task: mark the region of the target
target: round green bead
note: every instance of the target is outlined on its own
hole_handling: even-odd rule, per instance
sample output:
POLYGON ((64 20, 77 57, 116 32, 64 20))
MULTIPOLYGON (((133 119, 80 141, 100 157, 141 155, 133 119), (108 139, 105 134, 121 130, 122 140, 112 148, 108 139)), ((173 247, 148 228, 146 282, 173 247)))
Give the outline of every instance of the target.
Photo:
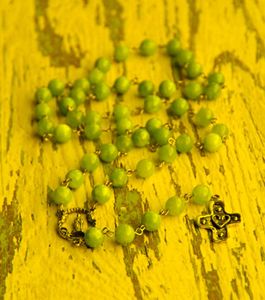
POLYGON ((95 63, 95 67, 101 71, 101 72, 105 73, 109 71, 111 66, 111 64, 110 60, 104 57, 101 57, 97 59, 95 63))
POLYGON ((151 114, 155 113, 159 111, 162 105, 162 101, 161 98, 155 95, 149 95, 145 98, 144 103, 144 111, 147 113, 151 114))
POLYGON ((55 142, 58 143, 63 143, 68 142, 71 138, 72 134, 72 130, 71 127, 65 124, 60 124, 55 128, 53 137, 55 142))
POLYGON ((185 114, 188 110, 189 108, 189 104, 187 100, 183 98, 176 98, 171 104, 169 108, 169 112, 171 115, 180 117, 185 114))
POLYGON ((128 152, 132 149, 133 145, 133 143, 131 137, 127 135, 121 135, 117 137, 116 140, 115 144, 118 150, 119 151, 123 153, 127 153, 128 152))
POLYGON ((86 245, 91 248, 97 248, 101 246, 103 244, 104 238, 103 234, 101 230, 95 227, 90 227, 85 233, 84 238, 86 245))
POLYGON ((72 111, 76 109, 76 103, 72 98, 68 97, 65 97, 61 100, 60 100, 58 104, 59 108, 61 114, 65 116, 70 111, 72 111))
POLYGON ((153 162, 151 160, 147 159, 143 159, 139 161, 136 166, 136 175, 139 177, 143 178, 147 178, 153 175, 155 171, 155 166, 153 162))
POLYGON ((82 112, 78 110, 74 110, 76 111, 71 111, 67 113, 66 118, 66 122, 70 127, 74 129, 78 128, 81 124, 84 116, 83 117, 83 112, 82 112))
POLYGON ((114 168, 110 175, 110 181, 112 182, 112 186, 117 188, 125 186, 128 180, 127 173, 124 169, 120 168, 114 168))
POLYGON ((140 128, 136 130, 135 130, 132 135, 132 140, 135 147, 140 147, 138 148, 144 147, 148 145, 149 145, 150 141, 150 136, 148 132, 145 128, 140 128))
POLYGON ((179 67, 184 67, 184 66, 189 64, 193 59, 194 56, 192 52, 188 50, 184 49, 179 49, 177 52, 175 57, 174 60, 175 65, 179 67))
POLYGON ((220 124, 215 124, 212 129, 211 132, 218 134, 221 138, 223 142, 226 138, 227 138, 229 134, 229 130, 227 126, 225 124, 219 123, 220 124))
POLYGON ((145 81, 140 82, 138 86, 138 93, 140 97, 145 97, 154 93, 154 83, 153 85, 152 81, 148 80, 143 80, 145 81))
POLYGON ((82 171, 87 172, 92 172, 97 169, 100 163, 98 156, 94 153, 86 153, 82 158, 80 162, 80 167, 82 171))
POLYGON ((104 82, 100 82, 96 84, 93 91, 96 98, 96 100, 101 101, 105 100, 108 96, 109 98, 110 92, 111 94, 110 87, 104 82))
POLYGON ((127 224, 119 224, 116 229, 115 232, 115 241, 120 244, 124 246, 128 245, 128 244, 132 243, 135 237, 135 232, 132 226, 131 226, 127 224))
POLYGON ((90 89, 90 83, 87 78, 81 78, 76 80, 75 80, 73 84, 73 88, 81 89, 87 94, 90 89))
POLYGON ((161 82, 159 86, 159 95, 163 98, 167 98, 167 99, 171 97, 176 91, 176 86, 174 82, 170 80, 165 80, 161 82))
POLYGON ((103 184, 99 184, 94 187, 92 191, 92 199, 98 203, 100 204, 104 204, 105 203, 110 199, 111 195, 111 189, 107 186, 103 184))
POLYGON ((117 78, 114 83, 114 87, 113 85, 115 91, 118 95, 122 95, 126 93, 129 89, 131 84, 130 80, 126 77, 125 76, 121 76, 117 78))
POLYGON ((185 86, 183 90, 183 94, 185 98, 193 100, 197 100, 201 95, 203 91, 202 85, 200 83, 193 81, 189 81, 185 86))
POLYGON ((209 187, 203 184, 201 184, 196 186, 195 186, 192 191, 192 200, 195 204, 204 205, 210 200, 212 195, 210 190, 209 187))
POLYGON ((142 223, 147 231, 155 231, 159 229, 161 221, 161 216, 157 213, 152 211, 148 211, 143 215, 142 219, 142 223))
POLYGON ((157 50, 157 46, 155 42, 154 41, 149 39, 146 39, 142 41, 139 47, 139 51, 142 56, 150 56, 154 54, 155 54, 156 50, 157 50))
POLYGON ((91 70, 88 76, 88 78, 89 82, 93 85, 97 84, 102 81, 103 81, 104 77, 104 73, 98 69, 96 68, 95 68, 91 70))
POLYGON ((116 130, 118 135, 124 134, 130 130, 132 129, 133 125, 132 121, 130 119, 126 118, 120 118, 122 119, 118 119, 116 123, 116 130))
POLYGON ((199 64, 193 61, 191 61, 188 65, 186 70, 186 74, 189 79, 194 79, 198 77, 198 76, 202 74, 202 66, 199 64))
POLYGON ((101 116, 98 112, 90 110, 88 111, 87 111, 85 116, 83 118, 83 123, 84 125, 88 125, 96 123, 98 124, 101 123, 101 116))
POLYGON ((160 161, 162 162, 171 163, 175 160, 177 155, 175 147, 172 146, 168 144, 165 145, 158 148, 158 156, 160 161))
POLYGON ((60 186, 55 189, 55 190, 51 192, 51 199, 55 204, 62 205, 67 205, 72 199, 72 192, 68 187, 64 186, 60 186))
POLYGON ((100 145, 100 154, 99 156, 102 161, 108 163, 113 161, 117 158, 118 154, 118 151, 115 145, 110 143, 106 143, 108 144, 104 144, 100 145))
POLYGON ((51 115, 51 109, 48 104, 44 103, 46 102, 42 102, 38 104, 35 109, 35 115, 37 120, 41 120, 43 118, 47 117, 51 115))
POLYGON ((153 132, 152 138, 153 137, 156 143, 157 144, 161 146, 162 146, 168 143, 169 138, 171 137, 171 133, 169 129, 166 127, 161 127, 157 129, 153 132))
POLYGON ((184 198, 176 196, 173 196, 168 199, 165 205, 165 209, 168 210, 168 214, 172 216, 176 216, 182 213, 185 207, 185 202, 184 198))
POLYGON ((37 124, 37 134, 42 137, 44 137, 50 134, 53 134, 54 128, 54 123, 50 120, 46 118, 42 118, 37 124))
POLYGON ((182 134, 176 139, 175 146, 176 146, 176 150, 181 153, 185 153, 190 152, 193 146, 193 141, 191 137, 187 134, 182 134))
POLYGON ((77 106, 78 106, 84 103, 86 99, 86 95, 83 89, 82 88, 78 88, 77 87, 73 88, 70 92, 69 95, 75 102, 77 106))
POLYGON ((209 100, 214 100, 216 99, 220 96, 221 92, 221 88, 219 84, 214 82, 209 84, 204 88, 204 94, 206 99, 209 100))
POLYGON ((129 54, 129 49, 125 44, 121 43, 122 44, 117 45, 114 50, 114 60, 117 62, 122 62, 126 60, 128 58, 129 54))
POLYGON ((146 123, 145 127, 151 136, 153 136, 153 132, 154 133, 156 129, 161 128, 163 124, 161 120, 157 118, 152 118, 150 119, 146 122, 146 123))
POLYGON ((66 176, 66 180, 69 181, 68 186, 73 189, 77 189, 78 188, 82 185, 84 181, 84 177, 82 172, 80 170, 76 169, 69 171, 66 176))
POLYGON ((211 83, 216 83, 222 85, 224 84, 225 80, 224 75, 222 73, 218 72, 214 72, 208 75, 208 82, 211 83))
POLYGON ((222 144, 222 140, 220 136, 220 135, 211 132, 206 135, 203 141, 203 149, 210 153, 217 152, 221 146, 222 144))
POLYGON ((47 102, 52 99, 52 95, 50 90, 49 89, 45 87, 42 87, 37 89, 35 94, 35 98, 37 101, 38 102, 47 102))
POLYGON ((213 119, 214 118, 213 113, 210 109, 203 107, 195 114, 194 123, 199 127, 206 127, 211 124, 211 123, 213 119))
POLYGON ((101 134, 101 126, 99 124, 95 123, 90 123, 92 124, 85 125, 84 130, 84 135, 86 139, 91 140, 95 140, 99 138, 101 134))
POLYGON ((173 39, 172 39, 167 43, 166 48, 167 54, 170 56, 176 56, 178 52, 180 49, 181 45, 179 39, 175 38, 173 39))
POLYGON ((128 107, 122 104, 117 104, 114 106, 113 113, 114 118, 116 121, 120 119, 127 118, 130 116, 130 111, 128 107))
POLYGON ((61 82, 63 81, 56 79, 51 80, 48 84, 48 87, 50 91, 53 96, 58 96, 62 95, 62 94, 64 91, 65 86, 64 82, 61 82))

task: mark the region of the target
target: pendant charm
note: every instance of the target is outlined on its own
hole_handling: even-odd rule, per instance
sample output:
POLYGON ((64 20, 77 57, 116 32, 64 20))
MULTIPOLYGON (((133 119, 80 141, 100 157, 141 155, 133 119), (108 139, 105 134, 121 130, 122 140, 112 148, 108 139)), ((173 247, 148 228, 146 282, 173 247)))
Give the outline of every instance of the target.
POLYGON ((197 217, 196 222, 198 227, 206 229, 210 231, 211 237, 212 242, 220 242, 226 240, 228 236, 227 227, 230 224, 237 223, 241 221, 241 216, 237 213, 227 213, 225 210, 223 201, 219 200, 219 196, 215 195, 211 199, 208 206, 209 214, 204 215, 197 217))

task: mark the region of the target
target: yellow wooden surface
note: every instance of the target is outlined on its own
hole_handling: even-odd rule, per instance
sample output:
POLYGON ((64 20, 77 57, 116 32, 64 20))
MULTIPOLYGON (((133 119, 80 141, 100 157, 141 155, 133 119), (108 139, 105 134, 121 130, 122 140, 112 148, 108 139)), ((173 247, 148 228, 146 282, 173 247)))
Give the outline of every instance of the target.
MULTIPOLYGON (((264 189, 265 91, 265 2, 261 0, 208 1, 176 0, 153 1, 83 0, 69 1, 49 0, 36 0, 14 1, 0 0, 0 143, 1 158, 0 223, 0 299, 168 299, 264 299, 265 269, 264 229, 265 197, 264 189), (116 193, 116 205, 114 198, 103 207, 97 209, 95 215, 99 226, 114 228, 119 218, 128 215, 132 219, 140 215, 144 209, 160 210, 166 198, 177 192, 185 193, 191 191, 192 186, 202 182, 210 185, 212 190, 225 200, 227 210, 242 213, 242 223, 229 227, 229 239, 224 243, 211 245, 206 231, 194 229, 192 219, 202 212, 203 208, 189 205, 180 218, 165 218, 159 232, 139 238, 131 247, 123 248, 108 240, 100 250, 90 251, 85 248, 75 248, 57 236, 55 228, 56 224, 55 208, 47 205, 47 186, 55 188, 59 181, 70 168, 76 167, 84 151, 92 149, 89 143, 82 146, 76 139, 55 149, 49 143, 43 144, 34 136, 33 115, 34 104, 33 95, 38 86, 46 85, 50 79, 56 77, 66 80, 71 80, 86 73, 98 56, 112 56, 114 44, 123 39, 130 47, 137 47, 142 38, 149 37, 164 45, 175 33, 179 34, 184 47, 192 49, 207 74, 211 69, 222 70, 226 79, 226 87, 218 101, 207 104, 215 113, 219 121, 230 125, 231 135, 226 144, 218 153, 201 157, 195 149, 190 156, 180 156, 172 168, 165 168, 144 183, 132 178, 128 186, 129 190, 135 189, 134 204, 130 207, 123 197, 128 190, 116 193), (118 205, 117 200, 125 201, 118 205)), ((166 56, 157 53, 153 58, 143 59, 133 55, 124 66, 115 66, 108 77, 108 82, 112 82, 118 74, 125 72, 132 78, 137 75, 140 79, 151 78, 157 85, 162 79, 171 78, 171 71, 166 56)), ((83 206, 92 189, 88 179, 85 185, 77 192, 73 205, 83 206)), ((140 150, 123 160, 125 165, 132 168, 145 151, 140 150)), ((112 110, 113 98, 95 107, 104 111, 112 110)), ((132 106, 140 103, 132 90, 125 100, 132 106)), ((182 124, 192 136, 196 134, 185 117, 182 124)), ((94 174, 95 182, 103 180, 103 169, 94 174)), ((139 118, 141 125, 146 119, 145 115, 139 118)))

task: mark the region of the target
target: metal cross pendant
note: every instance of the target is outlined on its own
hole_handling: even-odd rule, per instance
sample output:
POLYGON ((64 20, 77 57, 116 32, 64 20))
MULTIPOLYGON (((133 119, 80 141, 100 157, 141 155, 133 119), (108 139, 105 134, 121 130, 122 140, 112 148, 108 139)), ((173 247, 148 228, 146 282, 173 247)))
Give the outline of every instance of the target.
POLYGON ((210 231, 212 242, 220 242, 226 240, 228 236, 227 229, 227 225, 240 222, 241 218, 240 214, 236 213, 227 213, 224 208, 224 202, 220 201, 218 195, 212 197, 212 198, 209 202, 208 211, 209 209, 209 214, 203 215, 196 218, 196 224, 201 228, 206 229, 210 231))

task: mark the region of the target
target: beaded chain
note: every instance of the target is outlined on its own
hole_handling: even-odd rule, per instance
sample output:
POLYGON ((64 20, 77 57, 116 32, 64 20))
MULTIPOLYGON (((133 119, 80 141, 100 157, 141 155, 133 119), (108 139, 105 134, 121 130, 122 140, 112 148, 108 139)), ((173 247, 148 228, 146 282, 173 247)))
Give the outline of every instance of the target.
POLYGON ((177 216, 182 213, 187 202, 202 205, 209 204, 209 214, 198 217, 195 223, 200 227, 210 230, 212 241, 221 241, 227 239, 227 224, 240 222, 240 214, 226 214, 223 202, 219 200, 218 195, 212 195, 208 186, 201 184, 194 187, 190 194, 171 196, 166 202, 164 207, 158 212, 149 210, 144 213, 137 229, 126 223, 118 224, 114 231, 107 228, 98 228, 93 217, 93 212, 97 206, 103 205, 111 198, 112 190, 123 188, 127 186, 129 176, 145 179, 153 175, 156 169, 173 163, 178 155, 191 152, 195 145, 202 154, 217 152, 228 136, 228 129, 225 124, 217 123, 213 113, 209 108, 202 107, 194 114, 192 107, 192 101, 205 101, 209 102, 218 98, 224 85, 224 76, 218 72, 213 72, 206 76, 202 73, 202 66, 197 63, 192 52, 182 47, 178 38, 173 38, 164 46, 158 47, 154 40, 146 39, 141 42, 136 55, 148 57, 159 51, 166 53, 170 59, 171 66, 174 71, 174 80, 165 80, 160 83, 157 92, 152 81, 148 80, 129 79, 125 76, 119 76, 111 87, 106 83, 105 76, 110 69, 112 64, 125 62, 133 50, 128 48, 123 42, 117 45, 114 51, 113 60, 103 57, 97 59, 94 66, 87 77, 80 78, 71 83, 65 84, 62 80, 54 79, 49 82, 47 87, 41 87, 37 89, 35 96, 37 104, 35 109, 36 129, 38 135, 42 140, 60 144, 68 142, 73 134, 77 134, 82 141, 89 141, 95 144, 96 151, 85 153, 82 158, 78 167, 69 171, 60 185, 48 194, 50 203, 58 206, 58 232, 60 236, 77 246, 85 245, 89 248, 96 248, 102 245, 105 236, 113 237, 117 243, 126 246, 133 242, 136 236, 158 230, 161 222, 161 217, 166 215, 177 216), (101 163, 109 166, 108 180, 92 187, 92 193, 89 208, 67 208, 73 197, 73 191, 79 188, 84 182, 84 175, 93 173, 101 163), (194 143, 193 137, 184 132, 175 138, 176 129, 172 121, 185 117, 187 114, 193 125, 199 128, 210 128, 202 141, 194 143), (118 163, 118 159, 134 148, 146 148, 151 152, 156 152, 157 159, 143 158, 138 161, 134 169, 126 169, 123 165, 118 163), (133 86, 137 86, 137 96, 143 99, 143 106, 132 111, 120 100, 133 86), (118 97, 111 113, 103 114, 87 107, 88 102, 90 107, 96 102, 102 102, 107 100, 111 93, 115 93, 118 97), (132 122, 135 115, 143 114, 154 115, 161 110, 162 106, 166 107, 169 122, 165 124, 158 118, 153 116, 142 126, 132 122), (49 103, 54 98, 58 107, 58 117, 64 117, 64 123, 55 125, 51 118, 52 110, 49 103), (103 132, 110 132, 115 143, 101 143, 100 139, 103 132), (104 119, 114 122, 115 128, 101 128, 104 119), (67 223, 71 214, 76 214, 71 232, 67 227, 67 223), (84 216, 87 224, 84 231, 84 216), (181 95, 176 97, 176 91, 181 95))

